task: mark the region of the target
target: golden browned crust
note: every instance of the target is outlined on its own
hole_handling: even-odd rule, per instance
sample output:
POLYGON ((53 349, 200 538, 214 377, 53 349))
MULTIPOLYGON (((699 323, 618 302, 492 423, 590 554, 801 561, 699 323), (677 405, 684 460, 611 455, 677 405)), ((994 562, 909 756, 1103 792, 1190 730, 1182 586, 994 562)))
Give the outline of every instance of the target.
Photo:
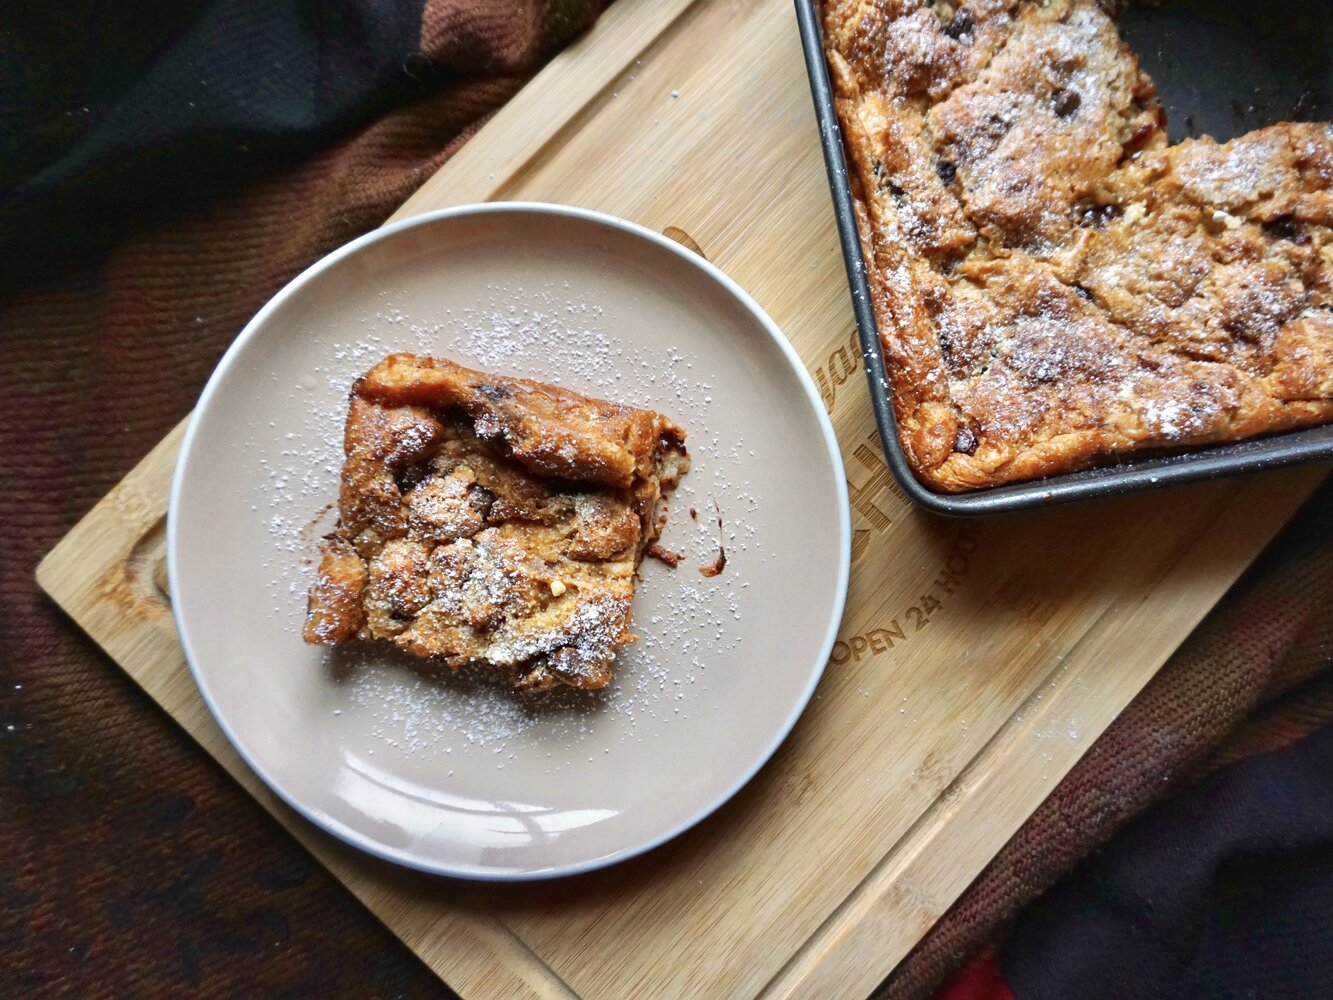
POLYGON ((340 539, 330 539, 324 547, 320 564, 309 596, 308 613, 304 631, 304 641, 313 644, 341 644, 355 639, 365 620, 362 599, 368 576, 365 563, 355 550, 340 539))
POLYGON ((1327 124, 1280 124, 1221 145, 1206 137, 1169 147, 1153 86, 1095 0, 830 0, 824 4, 825 40, 902 445, 917 475, 935 489, 959 491, 1065 472, 1127 453, 1233 440, 1333 419, 1333 194, 1333 132, 1327 124))
POLYGON ((616 650, 634 641, 629 621, 636 566, 662 529, 661 497, 688 469, 683 431, 659 414, 597 400, 542 382, 482 374, 442 359, 399 354, 386 358, 355 383, 349 404, 337 528, 327 541, 309 600, 305 640, 330 646, 366 639, 387 641, 415 656, 438 660, 452 668, 478 663, 501 669, 523 691, 562 685, 593 689, 608 683, 616 650))

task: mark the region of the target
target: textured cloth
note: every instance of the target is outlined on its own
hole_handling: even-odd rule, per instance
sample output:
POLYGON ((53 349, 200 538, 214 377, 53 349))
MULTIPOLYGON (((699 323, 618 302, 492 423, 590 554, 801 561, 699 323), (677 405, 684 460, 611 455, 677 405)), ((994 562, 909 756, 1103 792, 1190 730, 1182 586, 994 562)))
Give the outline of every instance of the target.
POLYGON ((1328 995, 1333 977, 1333 725, 1327 725, 1288 749, 1242 761, 1130 825, 1103 853, 1081 866, 1036 906, 1024 912, 1002 950, 1000 964, 1004 981, 1018 1000, 1058 1000, 1075 995, 1133 1000, 1263 997, 1267 1000, 1295 1000, 1328 995))
POLYGON ((32 573, 41 556, 190 409, 221 352, 271 293, 320 255, 379 224, 552 54, 594 20, 601 5, 591 0, 438 0, 427 5, 384 1, 159 3, 1 5, 0 283, 0 516, 5 542, 0 564, 0 958, 3 996, 437 997, 451 994, 36 590, 32 573))
POLYGON ((938 1000, 1058 1000, 1072 996, 1113 1000, 1214 1000, 1262 997, 1266 1000, 1302 1000, 1329 995, 1333 972, 1333 723, 1285 749, 1235 761, 1205 784, 1157 805, 1020 915, 1001 947, 987 948, 939 996, 938 1000))
MULTIPOLYGON (((927 996, 981 948, 1001 940, 1012 918, 1139 812, 1230 763, 1289 745, 1333 717, 1333 504, 1333 484, 1326 484, 1148 685, 1078 763, 959 900, 888 979, 877 994, 884 1000, 927 996)), ((968 990, 987 980, 993 955, 986 952, 965 978, 968 990)), ((1086 983, 1077 996, 1100 997, 1096 983, 1086 983)), ((1323 930, 1333 941, 1333 913, 1325 913, 1323 930)), ((957 996, 990 997, 985 990, 957 996)))

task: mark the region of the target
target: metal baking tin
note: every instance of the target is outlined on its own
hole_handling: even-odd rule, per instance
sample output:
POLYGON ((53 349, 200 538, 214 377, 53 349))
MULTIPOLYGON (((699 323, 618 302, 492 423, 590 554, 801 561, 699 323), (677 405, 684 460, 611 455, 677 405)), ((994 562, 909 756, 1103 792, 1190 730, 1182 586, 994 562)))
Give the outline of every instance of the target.
MULTIPOLYGON (((980 515, 1113 495, 1333 458, 1333 424, 1161 457, 1138 458, 1045 479, 954 494, 931 491, 914 477, 901 445, 856 222, 845 157, 822 40, 816 0, 794 0, 875 417, 888 466, 904 493, 930 511, 951 515, 980 515)), ((1329 110, 1331 85, 1326 43, 1333 34, 1333 4, 1309 4, 1299 0, 1276 0, 1281 7, 1290 2, 1299 17, 1316 20, 1315 30, 1287 31, 1277 65, 1295 70, 1285 74, 1275 72, 1271 43, 1259 58, 1253 48, 1260 43, 1243 19, 1255 15, 1251 4, 1213 0, 1178 0, 1170 6, 1121 23, 1122 30, 1163 93, 1173 139, 1204 129, 1223 139, 1292 115, 1293 106, 1302 118, 1325 117, 1329 110), (1175 46, 1172 32, 1196 35, 1200 29, 1231 33, 1244 52, 1230 64, 1217 58, 1219 49, 1193 38, 1175 46), (1235 94, 1235 74, 1257 65, 1262 75, 1244 83, 1245 103, 1220 100, 1207 104, 1208 82, 1217 82, 1213 94, 1235 94), (1173 92, 1204 104, 1172 105, 1173 92), (1144 19, 1173 12, 1171 20, 1149 24, 1144 19), (1148 50, 1141 43, 1153 37, 1158 45, 1148 50)), ((1265 22, 1291 25, 1265 8, 1265 22)))

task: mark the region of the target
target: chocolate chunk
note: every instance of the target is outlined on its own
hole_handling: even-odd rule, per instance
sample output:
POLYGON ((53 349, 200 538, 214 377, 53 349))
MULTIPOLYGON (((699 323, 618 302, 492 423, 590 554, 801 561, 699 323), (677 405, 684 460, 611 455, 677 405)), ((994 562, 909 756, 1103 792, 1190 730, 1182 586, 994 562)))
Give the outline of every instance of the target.
POLYGON ((1163 128, 1163 124, 1155 122, 1146 122, 1139 125, 1126 143, 1123 148, 1127 155, 1146 148, 1150 140, 1156 136, 1163 128))
POLYGON ((409 463, 393 471, 393 478, 400 491, 404 493, 408 492, 425 479, 428 471, 425 466, 415 463, 409 463))
POLYGON ((1120 209, 1114 205, 1107 204, 1105 205, 1090 205, 1083 208, 1079 216, 1079 222, 1080 226, 1103 229, 1120 214, 1120 209))
POLYGON ((968 425, 959 425, 953 448, 954 452, 970 455, 974 454, 978 445, 976 435, 968 425))
POLYGON ((1055 112, 1060 118, 1067 118, 1074 114, 1082 104, 1082 98, 1078 92, 1067 88, 1061 88, 1054 93, 1052 100, 1052 105, 1055 112))
POLYGON ((1264 224, 1262 228, 1267 235, 1273 238, 1284 240, 1300 245, 1309 245, 1310 237, 1293 217, 1289 215, 1284 215, 1264 224))
POLYGON ((953 16, 943 29, 943 33, 950 38, 958 41, 971 42, 974 25, 974 18, 968 11, 959 9, 953 16))

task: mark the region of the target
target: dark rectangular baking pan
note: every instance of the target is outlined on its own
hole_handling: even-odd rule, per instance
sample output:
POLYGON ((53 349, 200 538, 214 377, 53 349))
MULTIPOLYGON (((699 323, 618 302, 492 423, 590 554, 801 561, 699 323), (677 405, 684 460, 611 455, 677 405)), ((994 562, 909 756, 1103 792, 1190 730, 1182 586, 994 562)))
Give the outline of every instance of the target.
MULTIPOLYGON (((1250 0, 1171 0, 1148 9, 1131 6, 1120 19, 1121 31, 1154 81, 1167 110, 1171 139, 1207 133, 1222 141, 1269 123, 1293 119, 1325 121, 1333 116, 1333 3, 1281 0, 1258 6, 1250 0)), ((822 44, 818 0, 794 0, 876 421, 889 468, 905 493, 926 509, 949 515, 980 515, 1111 495, 1333 458, 1333 424, 1161 457, 1145 457, 1040 480, 954 494, 931 491, 914 477, 899 440, 862 251, 856 225, 844 151, 822 44)))

